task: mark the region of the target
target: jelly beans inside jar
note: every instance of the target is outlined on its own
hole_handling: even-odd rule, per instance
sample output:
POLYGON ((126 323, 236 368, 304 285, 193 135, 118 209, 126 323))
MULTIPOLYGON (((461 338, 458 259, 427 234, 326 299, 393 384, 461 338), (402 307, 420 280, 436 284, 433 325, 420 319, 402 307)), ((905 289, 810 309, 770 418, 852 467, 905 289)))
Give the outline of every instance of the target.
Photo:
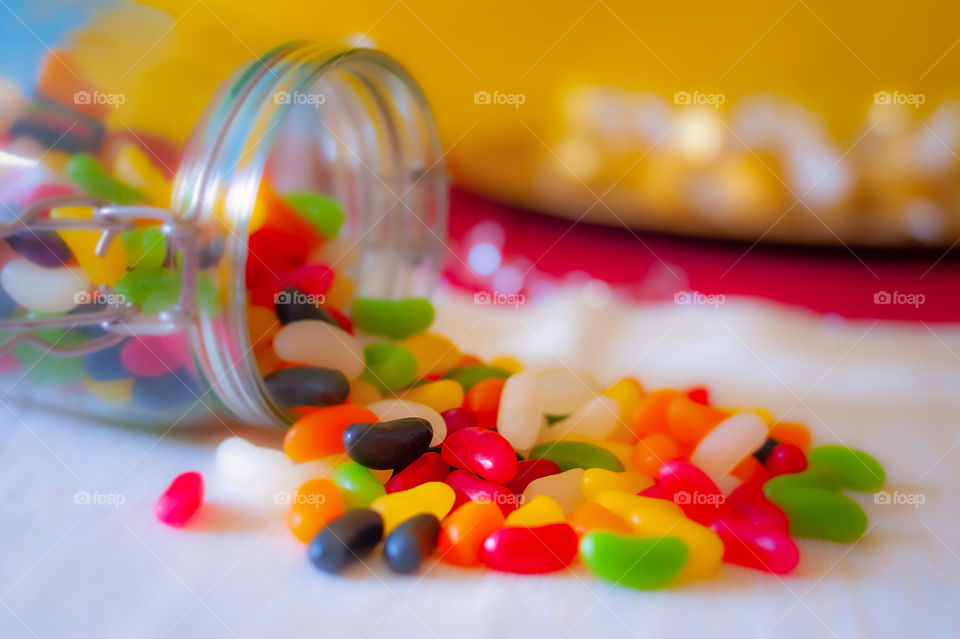
POLYGON ((42 73, 32 97, 3 96, 0 134, 0 376, 8 397, 133 424, 170 426, 218 417, 258 424, 288 424, 312 409, 341 404, 352 394, 367 394, 371 401, 417 377, 418 361, 401 340, 421 332, 434 318, 426 298, 436 275, 446 227, 446 181, 432 116, 416 84, 392 59, 371 50, 353 50, 334 55, 309 44, 282 46, 226 78, 185 147, 135 129, 69 97, 91 89, 84 77, 61 73, 54 93, 42 73), (367 339, 355 335, 352 322, 362 323, 367 339))

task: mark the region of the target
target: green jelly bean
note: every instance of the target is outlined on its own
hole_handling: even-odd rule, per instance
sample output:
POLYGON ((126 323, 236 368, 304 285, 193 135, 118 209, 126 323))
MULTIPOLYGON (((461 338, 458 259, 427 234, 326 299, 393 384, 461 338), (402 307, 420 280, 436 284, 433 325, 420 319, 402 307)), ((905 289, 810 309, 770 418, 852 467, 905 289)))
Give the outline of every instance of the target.
POLYGON ((114 285, 114 290, 125 302, 138 304, 144 313, 155 313, 170 308, 178 303, 180 294, 180 276, 177 272, 161 267, 136 268, 124 274, 114 285))
POLYGON ((398 300, 366 298, 358 298, 351 305, 351 318, 356 328, 369 335, 376 335, 398 340, 406 338, 424 331, 430 326, 434 318, 434 309, 429 300, 421 298, 410 298, 398 300))
POLYGON ((839 542, 852 542, 857 540, 866 532, 868 521, 867 516, 857 502, 837 491, 823 488, 798 488, 796 489, 779 491, 767 496, 773 503, 783 510, 789 520, 789 531, 791 535, 839 542))
POLYGON ((69 160, 65 168, 65 174, 76 182, 89 194, 117 204, 131 204, 143 200, 143 196, 140 191, 114 178, 106 172, 96 159, 92 155, 85 153, 78 153, 69 160))
POLYGON ((554 441, 542 443, 536 446, 530 451, 529 459, 547 459, 557 464, 561 471, 566 471, 575 468, 603 468, 615 472, 624 472, 624 467, 618 458, 610 452, 598 446, 586 442, 566 441, 554 441))
POLYGON ((580 553, 583 560, 592 573, 609 581, 638 589, 655 589, 662 588, 673 583, 689 559, 689 549, 683 541, 675 536, 641 538, 624 536, 605 531, 595 530, 585 535, 580 543, 580 553))
POLYGON ((344 214, 338 202, 333 199, 320 194, 308 192, 299 192, 285 195, 283 199, 293 207, 300 216, 326 239, 333 239, 338 233, 344 220, 344 214))
POLYGON ((149 227, 133 229, 122 233, 120 237, 126 251, 128 260, 131 268, 153 268, 162 266, 166 258, 167 252, 167 239, 160 226, 149 226, 149 227))
POLYGON ((881 488, 885 480, 885 471, 881 464, 872 456, 862 451, 842 446, 828 445, 815 448, 808 451, 807 456, 809 466, 814 469, 825 469, 833 473, 842 487, 865 492, 874 492, 881 488))
POLYGON ((377 387, 382 392, 389 391, 405 387, 415 379, 417 374, 417 362, 410 350, 402 346, 385 342, 376 342, 367 346, 364 350, 366 368, 360 378, 377 387))
POLYGON ((814 488, 818 489, 839 490, 841 486, 836 477, 831 471, 821 468, 808 468, 807 470, 797 473, 791 473, 777 476, 770 479, 763 484, 763 490, 769 499, 772 495, 799 489, 807 489, 814 488))
POLYGON ((355 462, 350 462, 337 467, 334 471, 332 479, 342 494, 345 510, 360 508, 367 508, 375 499, 386 494, 385 488, 377 479, 369 469, 355 462))
POLYGON ((497 367, 484 365, 469 365, 454 369, 445 374, 443 378, 455 380, 463 387, 465 391, 481 381, 491 378, 499 378, 504 379, 508 378, 511 374, 510 372, 497 367))
MULTIPOLYGON (((40 348, 27 344, 21 344, 14 347, 13 352, 26 372, 27 380, 38 385, 50 384, 58 386, 74 384, 83 380, 86 376, 82 357, 69 357, 65 358, 55 357, 46 352, 47 348, 40 348)), ((42 337, 60 346, 73 346, 85 341, 86 337, 79 331, 69 331, 65 333, 62 329, 44 329, 42 337), (60 334, 54 335, 54 330, 60 334)))
POLYGON ((199 275, 197 279, 195 299, 199 308, 213 315, 218 315, 221 308, 221 303, 219 293, 219 287, 216 279, 212 272, 208 271, 202 271, 199 275))

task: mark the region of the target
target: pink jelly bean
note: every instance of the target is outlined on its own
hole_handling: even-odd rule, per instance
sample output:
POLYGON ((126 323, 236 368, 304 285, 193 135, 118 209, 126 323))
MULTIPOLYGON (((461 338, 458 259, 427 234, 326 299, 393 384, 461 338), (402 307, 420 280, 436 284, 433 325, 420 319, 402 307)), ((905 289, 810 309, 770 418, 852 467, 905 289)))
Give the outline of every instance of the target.
POLYGON ((183 525, 191 518, 201 505, 204 491, 202 475, 198 472, 190 471, 177 476, 157 501, 155 512, 158 519, 168 525, 178 527, 183 525))
POLYGON ((778 507, 765 497, 762 487, 762 480, 752 480, 738 486, 727 498, 727 504, 739 517, 764 529, 786 532, 789 530, 789 522, 785 513, 778 507))
POLYGON ((655 483, 637 494, 640 496, 672 501, 672 497, 666 493, 657 480, 655 483))
POLYGON ((703 524, 707 524, 725 513, 725 497, 709 476, 692 463, 677 458, 663 463, 658 472, 660 486, 665 495, 682 509, 688 518, 703 524))
POLYGON ((14 356, 4 354, 6 355, 0 355, 0 373, 6 373, 14 371, 19 367, 19 360, 14 356))
POLYGON ((455 502, 452 511, 467 501, 486 501, 494 503, 499 506, 504 515, 508 514, 517 508, 520 504, 520 497, 501 485, 486 481, 472 474, 462 470, 454 470, 443 481, 455 490, 455 502))
POLYGON ((450 466, 442 459, 441 455, 434 452, 427 452, 421 456, 389 480, 384 486, 388 494, 409 489, 427 482, 442 482, 450 472, 450 466))
POLYGON ((502 484, 512 479, 517 471, 517 458, 511 444, 497 432, 482 427, 473 427, 459 430, 447 436, 442 445, 441 453, 444 460, 452 466, 470 471, 494 483, 502 484))
POLYGON ((557 474, 561 472, 559 466, 552 461, 544 459, 531 459, 518 462, 516 475, 504 486, 517 495, 521 495, 529 484, 536 479, 551 475, 557 474))
POLYGON ((768 456, 764 465, 769 477, 774 477, 779 475, 800 472, 806 469, 808 464, 805 454, 802 449, 792 444, 778 444, 771 452, 768 456))
POLYGON ((460 407, 444 411, 441 415, 446 423, 447 431, 447 436, 460 430, 477 426, 477 422, 472 412, 466 408, 460 407))
POLYGON ((782 531, 766 529, 746 521, 730 517, 720 517, 708 526, 719 536, 724 545, 723 562, 739 565, 776 574, 786 574, 793 570, 799 562, 799 549, 790 536, 782 531))
POLYGON ((157 377, 168 374, 179 367, 179 363, 170 361, 166 359, 168 355, 164 342, 152 336, 130 338, 122 347, 120 353, 121 362, 125 369, 132 374, 141 377, 157 377))

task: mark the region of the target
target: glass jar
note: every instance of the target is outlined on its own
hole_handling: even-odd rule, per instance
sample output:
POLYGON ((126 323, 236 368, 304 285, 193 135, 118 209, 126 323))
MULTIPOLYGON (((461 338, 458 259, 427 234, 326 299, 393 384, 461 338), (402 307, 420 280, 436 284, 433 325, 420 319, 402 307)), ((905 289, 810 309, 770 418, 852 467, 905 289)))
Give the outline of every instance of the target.
MULTIPOLYGON (((417 84, 394 60, 376 51, 358 48, 335 53, 313 44, 296 43, 280 47, 242 67, 221 86, 172 171, 168 157, 141 132, 104 133, 103 124, 44 96, 22 106, 0 141, 0 267, 0 384, 3 400, 27 400, 129 424, 169 426, 220 418, 255 424, 288 424, 295 415, 264 383, 264 351, 276 327, 252 327, 251 271, 260 271, 275 304, 298 289, 273 290, 284 280, 279 268, 299 236, 315 234, 311 255, 327 262, 333 273, 329 291, 314 301, 337 315, 352 294, 373 297, 426 296, 437 274, 447 222, 447 183, 433 118, 417 84), (327 207, 325 220, 286 219, 285 235, 254 240, 266 216, 289 215, 292 194, 309 194, 327 207), (337 216, 342 211, 341 231, 322 227, 337 216), (172 184, 156 176, 172 172, 172 184)), ((124 97, 96 91, 73 95, 77 110, 124 97)))

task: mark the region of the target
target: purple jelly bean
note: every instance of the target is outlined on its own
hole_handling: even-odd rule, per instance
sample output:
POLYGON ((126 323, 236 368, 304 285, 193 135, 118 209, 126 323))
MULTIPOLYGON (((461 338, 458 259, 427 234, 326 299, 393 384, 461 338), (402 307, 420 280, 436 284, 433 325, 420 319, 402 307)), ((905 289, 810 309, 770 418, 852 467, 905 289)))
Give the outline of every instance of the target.
POLYGON ((68 263, 72 255, 70 249, 58 234, 53 231, 21 231, 6 238, 7 243, 12 249, 23 257, 40 266, 50 268, 61 267, 68 263))

